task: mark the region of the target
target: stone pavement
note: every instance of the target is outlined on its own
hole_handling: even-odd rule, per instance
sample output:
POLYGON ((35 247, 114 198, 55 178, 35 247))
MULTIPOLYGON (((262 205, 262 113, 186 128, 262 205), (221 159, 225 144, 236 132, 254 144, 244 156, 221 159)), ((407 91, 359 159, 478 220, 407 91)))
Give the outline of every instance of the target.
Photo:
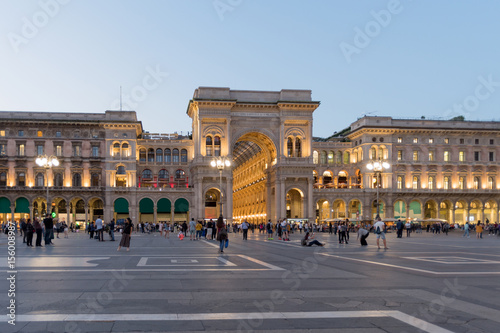
MULTIPOLYGON (((369 247, 361 248, 352 233, 349 245, 339 244, 334 235, 317 234, 317 239, 326 243, 326 247, 301 247, 298 233, 291 235, 291 241, 268 240, 264 234, 250 233, 248 241, 243 241, 241 234, 230 234, 229 248, 219 255, 217 241, 179 241, 173 234, 168 240, 157 234, 132 234, 131 251, 116 251, 121 235, 116 235, 117 242, 89 240, 86 234, 71 233, 69 239, 56 239, 53 247, 27 248, 18 236, 16 252, 16 326, 8 324, 6 319, 0 323, 0 332, 295 332, 345 332, 349 333, 402 332, 499 332, 500 323, 500 237, 484 235, 483 239, 463 238, 458 230, 447 235, 414 234, 409 238, 396 239, 394 232, 387 235, 389 250, 377 250, 373 233, 368 238, 369 247)), ((7 314, 8 298, 7 238, 3 234, 0 238, 1 255, 0 286, 3 312, 7 314)))

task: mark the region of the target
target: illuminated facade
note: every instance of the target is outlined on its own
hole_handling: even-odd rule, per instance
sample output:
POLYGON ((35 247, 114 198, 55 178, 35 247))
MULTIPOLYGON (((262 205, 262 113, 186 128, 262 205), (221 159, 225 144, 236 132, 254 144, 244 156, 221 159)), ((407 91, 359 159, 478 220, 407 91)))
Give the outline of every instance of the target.
POLYGON ((188 105, 187 114, 192 120, 192 134, 184 136, 176 134, 155 134, 144 131, 135 111, 108 111, 96 114, 25 112, 0 112, 0 220, 39 215, 46 212, 46 184, 50 189, 49 200, 56 215, 70 222, 81 222, 95 219, 96 215, 103 215, 106 221, 130 216, 134 221, 178 221, 218 217, 223 193, 223 214, 229 221, 245 219, 255 223, 284 218, 297 218, 320 222, 346 218, 353 220, 372 220, 376 213, 376 187, 379 186, 380 216, 384 218, 444 219, 454 222, 485 220, 498 221, 500 184, 498 157, 500 153, 500 122, 401 120, 388 117, 363 117, 344 130, 327 139, 312 138, 313 113, 320 103, 311 100, 311 92, 306 90, 258 91, 242 91, 219 88, 199 87, 188 105), (389 162, 392 167, 381 173, 378 184, 375 174, 366 167, 369 161, 379 159, 389 162), (38 155, 54 155, 61 163, 47 171, 34 163, 38 155), (232 167, 220 172, 210 166, 210 160, 220 156, 232 159, 232 167))

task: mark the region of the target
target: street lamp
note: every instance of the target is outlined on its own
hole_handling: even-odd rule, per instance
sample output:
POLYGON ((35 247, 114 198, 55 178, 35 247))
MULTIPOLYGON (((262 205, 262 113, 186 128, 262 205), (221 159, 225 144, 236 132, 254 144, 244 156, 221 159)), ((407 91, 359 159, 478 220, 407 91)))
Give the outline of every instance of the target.
POLYGON ((43 155, 36 158, 35 163, 39 166, 45 168, 46 188, 46 214, 50 213, 49 212, 49 206, 51 207, 51 205, 49 205, 49 190, 48 175, 48 170, 54 166, 56 167, 59 166, 59 161, 55 156, 51 156, 47 157, 46 155, 43 155))
POLYGON ((367 169, 371 171, 373 170, 375 174, 377 182, 376 190, 377 200, 376 199, 377 205, 377 213, 375 219, 378 220, 380 219, 380 212, 379 197, 380 177, 382 172, 390 168, 390 164, 386 161, 382 161, 380 158, 377 160, 371 160, 367 165, 367 169))
POLYGON ((211 160, 210 164, 212 167, 216 167, 219 171, 220 177, 220 215, 222 218, 223 214, 223 201, 222 180, 222 173, 225 168, 226 167, 230 168, 231 164, 231 161, 225 157, 218 156, 220 157, 215 157, 211 160))

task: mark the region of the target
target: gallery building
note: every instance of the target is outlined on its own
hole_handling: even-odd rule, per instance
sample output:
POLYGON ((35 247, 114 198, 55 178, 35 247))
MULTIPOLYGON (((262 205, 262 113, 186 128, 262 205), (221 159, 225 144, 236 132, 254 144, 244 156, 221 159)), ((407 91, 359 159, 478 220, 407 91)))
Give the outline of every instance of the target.
POLYGON ((103 214, 105 221, 130 217, 135 222, 178 221, 217 218, 221 212, 226 220, 236 222, 245 219, 253 223, 290 218, 320 222, 337 219, 372 220, 378 214, 383 218, 444 219, 453 223, 482 220, 498 221, 500 194, 499 163, 500 123, 458 120, 394 119, 390 117, 362 117, 328 139, 313 138, 313 113, 320 103, 312 100, 309 90, 244 91, 221 88, 199 87, 187 105, 187 115, 193 121, 190 135, 148 133, 134 111, 111 111, 93 113, 0 112, 0 221, 40 216, 48 210, 65 221, 83 223, 103 214), (36 163, 39 156, 58 159, 58 163, 51 165, 36 163), (385 162, 381 171, 370 167, 370 162, 385 162), (219 168, 211 166, 219 159, 219 168))

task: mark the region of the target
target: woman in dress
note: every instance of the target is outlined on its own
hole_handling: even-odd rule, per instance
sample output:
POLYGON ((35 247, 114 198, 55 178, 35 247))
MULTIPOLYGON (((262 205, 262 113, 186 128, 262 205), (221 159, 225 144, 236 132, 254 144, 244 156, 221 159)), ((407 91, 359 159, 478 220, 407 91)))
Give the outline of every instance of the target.
POLYGON ((129 251, 130 245, 132 222, 130 218, 127 218, 122 234, 122 237, 118 248, 117 251, 120 251, 121 247, 126 247, 127 249, 127 251, 129 251))

